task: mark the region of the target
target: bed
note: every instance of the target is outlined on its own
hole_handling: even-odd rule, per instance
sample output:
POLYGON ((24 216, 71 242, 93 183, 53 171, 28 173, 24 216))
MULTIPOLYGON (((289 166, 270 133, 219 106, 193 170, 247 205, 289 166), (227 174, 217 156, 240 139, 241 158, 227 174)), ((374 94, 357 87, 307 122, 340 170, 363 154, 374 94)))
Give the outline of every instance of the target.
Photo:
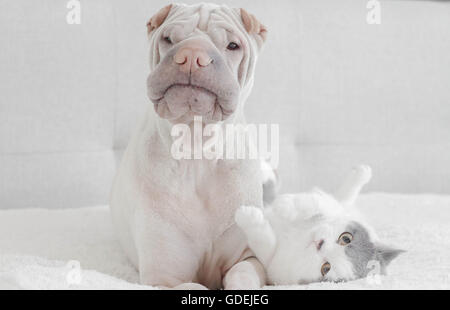
MULTIPOLYGON (((140 285, 137 271, 127 259, 114 236, 108 206, 96 206, 92 207, 52 210, 46 209, 0 210, 0 289, 156 289, 153 287, 140 285)), ((263 289, 450 289, 450 196, 442 195, 410 195, 374 193, 359 196, 358 204, 368 220, 374 225, 383 240, 407 251, 392 263, 389 269, 389 275, 343 283, 316 283, 298 286, 267 286, 263 289)))

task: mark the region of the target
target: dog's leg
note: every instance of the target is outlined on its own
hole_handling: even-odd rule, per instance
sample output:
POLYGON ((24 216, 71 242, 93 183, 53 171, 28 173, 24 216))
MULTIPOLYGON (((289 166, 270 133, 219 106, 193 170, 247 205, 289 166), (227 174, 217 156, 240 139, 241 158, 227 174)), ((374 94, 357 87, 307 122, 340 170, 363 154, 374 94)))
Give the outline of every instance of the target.
POLYGON ((266 281, 266 277, 264 268, 260 262, 254 257, 251 257, 247 259, 236 264, 227 271, 223 279, 223 285, 224 289, 231 290, 239 290, 258 289, 265 285, 266 281))
POLYGON ((198 283, 194 283, 190 282, 192 283, 184 283, 174 287, 173 289, 176 290, 208 290, 208 288, 203 285, 202 285, 198 283))
POLYGON ((347 177, 344 182, 339 189, 335 194, 335 198, 343 204, 346 205, 352 205, 355 201, 361 190, 363 186, 369 182, 371 178, 372 174, 370 167, 365 165, 361 165, 353 168, 349 175, 347 177))
POLYGON ((138 259, 140 280, 141 284, 155 286, 164 289, 207 289, 203 286, 196 283, 191 283, 196 281, 196 274, 199 266, 200 258, 191 240, 187 240, 187 237, 175 227, 162 219, 156 214, 150 212, 148 210, 136 213, 135 224, 136 230, 135 234, 138 259))

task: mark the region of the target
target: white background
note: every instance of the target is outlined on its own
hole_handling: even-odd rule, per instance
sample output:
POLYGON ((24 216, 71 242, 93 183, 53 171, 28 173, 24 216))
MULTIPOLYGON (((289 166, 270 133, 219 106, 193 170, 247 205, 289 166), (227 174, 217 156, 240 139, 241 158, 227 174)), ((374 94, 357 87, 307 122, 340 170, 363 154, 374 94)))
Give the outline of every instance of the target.
MULTIPOLYGON (((283 191, 301 191, 317 185, 331 190, 351 166, 361 162, 370 164, 374 169, 374 178, 368 190, 410 193, 425 192, 450 193, 450 3, 443 1, 381 1, 381 25, 366 24, 366 0, 334 0, 218 1, 246 9, 260 19, 269 29, 268 40, 259 62, 254 90, 245 109, 250 122, 277 123, 280 127, 280 174, 283 181, 283 191)), ((148 73, 146 23, 152 14, 169 2, 149 0, 118 1, 96 0, 82 1, 81 25, 66 24, 67 2, 59 0, 0 0, 0 208, 38 207, 61 208, 106 204, 119 157, 137 120, 149 105, 146 95, 145 80, 148 73)))

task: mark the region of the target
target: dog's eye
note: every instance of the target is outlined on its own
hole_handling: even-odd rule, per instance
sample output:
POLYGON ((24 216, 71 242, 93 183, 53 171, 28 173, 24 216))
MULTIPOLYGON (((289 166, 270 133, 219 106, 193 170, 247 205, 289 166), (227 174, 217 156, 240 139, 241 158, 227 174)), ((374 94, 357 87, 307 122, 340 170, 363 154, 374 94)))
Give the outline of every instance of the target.
POLYGON ((325 262, 321 267, 321 272, 322 276, 325 276, 331 269, 331 264, 329 262, 325 262))
POLYGON ((170 37, 167 36, 163 38, 164 41, 169 44, 172 44, 172 41, 170 37))
POLYGON ((236 50, 240 48, 238 44, 234 42, 230 42, 227 47, 228 50, 236 50))
POLYGON ((341 234, 338 239, 338 243, 343 246, 347 245, 347 244, 351 243, 352 239, 353 239, 353 235, 352 234, 348 232, 345 232, 341 234))

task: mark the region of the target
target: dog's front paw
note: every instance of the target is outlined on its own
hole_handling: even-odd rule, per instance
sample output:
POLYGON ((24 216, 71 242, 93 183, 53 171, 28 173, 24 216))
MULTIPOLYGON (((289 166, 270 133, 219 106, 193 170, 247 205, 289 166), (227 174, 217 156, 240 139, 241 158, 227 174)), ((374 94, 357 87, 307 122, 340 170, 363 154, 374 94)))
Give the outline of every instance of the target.
POLYGON ((259 279, 253 275, 245 272, 244 272, 236 274, 231 280, 229 280, 226 284, 224 288, 226 290, 255 290, 260 288, 259 281, 259 279))
POLYGON ((241 228, 259 225, 263 224, 265 221, 263 211, 259 208, 251 206, 242 206, 236 211, 235 216, 235 220, 238 226, 243 227, 241 228))
POLYGON ((208 288, 203 285, 196 283, 183 283, 179 285, 178 285, 173 288, 173 290, 208 290, 208 288))

